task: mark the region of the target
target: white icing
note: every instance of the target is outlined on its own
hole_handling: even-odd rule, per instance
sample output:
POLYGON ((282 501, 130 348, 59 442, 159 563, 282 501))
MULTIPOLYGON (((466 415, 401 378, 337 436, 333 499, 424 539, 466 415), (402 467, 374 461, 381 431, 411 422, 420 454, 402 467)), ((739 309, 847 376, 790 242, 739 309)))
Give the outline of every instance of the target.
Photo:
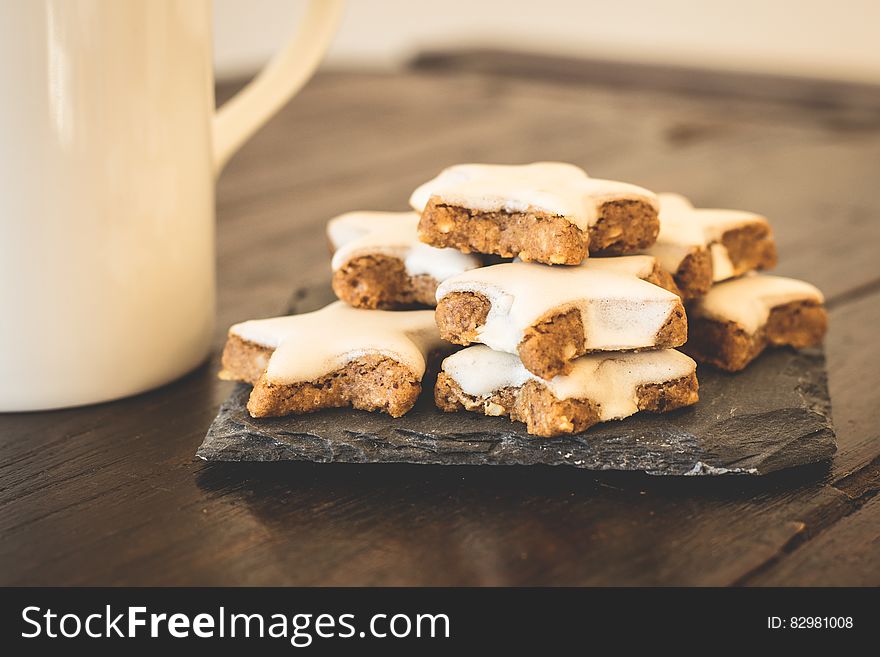
POLYGON ((716 320, 734 322, 743 328, 748 334, 754 334, 766 323, 773 308, 796 301, 813 301, 823 304, 824 298, 821 292, 811 284, 794 279, 763 274, 750 274, 743 277, 727 281, 714 285, 706 295, 696 301, 689 309, 689 314, 695 317, 704 317, 716 320))
MULTIPOLYGON (((629 275, 645 279, 653 273, 657 260, 653 255, 634 255, 607 257, 592 257, 575 266, 596 271, 604 271, 629 275)), ((517 263, 524 262, 517 256, 512 262, 517 263)))
POLYGON ((406 272, 411 276, 428 275, 438 281, 480 266, 480 261, 477 256, 464 254, 452 248, 436 248, 420 242, 417 235, 419 216, 416 212, 374 212, 363 211, 346 213, 329 221, 327 227, 327 235, 335 251, 332 260, 332 270, 336 271, 353 259, 367 255, 379 254, 400 259, 404 262, 406 272))
POLYGON ((435 178, 417 188, 410 198, 411 207, 420 212, 424 210, 430 198, 436 196, 448 204, 485 212, 503 211, 508 212, 540 211, 564 217, 583 231, 596 222, 599 208, 605 202, 616 200, 639 200, 658 208, 656 196, 646 189, 628 183, 590 178, 580 167, 560 162, 538 162, 525 165, 462 164, 445 169, 435 178))
POLYGON ((718 282, 726 280, 735 276, 736 271, 727 249, 721 242, 713 242, 709 247, 713 271, 713 282, 718 282))
POLYGON ((656 257, 661 267, 672 274, 676 273, 683 260, 692 252, 699 249, 710 249, 713 266, 713 281, 725 280, 735 275, 735 271, 726 249, 720 242, 725 232, 748 225, 759 223, 767 225, 767 219, 754 213, 744 211, 720 209, 696 209, 683 195, 664 193, 658 195, 660 204, 660 228, 656 243, 645 251, 656 257))
POLYGON ((404 212, 397 213, 374 211, 357 211, 344 213, 329 220, 326 227, 327 236, 334 254, 344 245, 367 235, 375 225, 388 222, 394 223, 405 216, 414 213, 404 212))
POLYGON ((695 209, 692 203, 688 198, 683 195, 676 193, 665 192, 657 195, 660 205, 661 211, 676 212, 681 212, 695 209))
POLYGON ((477 330, 479 341, 498 351, 515 354, 526 329, 552 309, 578 308, 582 315, 587 350, 618 350, 654 347, 656 336, 680 301, 675 294, 642 280, 631 274, 604 270, 608 265, 591 266, 591 260, 581 266, 567 267, 527 263, 506 263, 473 270, 446 280, 438 287, 437 300, 453 292, 474 292, 484 296, 492 303, 485 324, 477 330))
POLYGON ((482 344, 461 350, 443 360, 442 369, 469 395, 484 398, 505 387, 520 387, 530 380, 535 380, 545 386, 559 399, 588 399, 600 405, 600 419, 604 421, 626 417, 638 411, 638 387, 645 384, 669 382, 695 373, 696 364, 691 358, 673 349, 652 351, 586 355, 574 360, 571 374, 555 376, 551 381, 546 381, 529 372, 515 355, 493 351, 482 344))
POLYGON ((649 277, 655 269, 656 258, 649 255, 630 255, 628 256, 606 257, 591 257, 578 266, 589 270, 625 274, 643 279, 649 277))
POLYGON ((248 321, 232 326, 229 333, 247 341, 275 350, 270 358, 266 374, 270 383, 285 384, 314 380, 363 355, 384 355, 404 365, 420 378, 425 372, 427 352, 442 345, 432 310, 406 311, 387 311, 355 309, 342 302, 335 302, 317 311, 303 314, 248 321))
POLYGON ((545 384, 549 383, 538 377, 526 369, 516 355, 494 350, 484 345, 475 345, 461 350, 445 358, 442 363, 442 370, 452 378, 466 394, 484 398, 498 390, 509 387, 518 388, 530 380, 535 380, 545 384))

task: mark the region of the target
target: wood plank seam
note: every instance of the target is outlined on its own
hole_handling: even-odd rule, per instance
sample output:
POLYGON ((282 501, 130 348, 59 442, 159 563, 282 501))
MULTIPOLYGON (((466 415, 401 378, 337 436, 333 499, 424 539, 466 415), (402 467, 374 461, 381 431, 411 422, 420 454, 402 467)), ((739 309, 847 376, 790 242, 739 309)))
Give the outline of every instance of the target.
POLYGON ((880 277, 866 282, 856 287, 826 299, 826 309, 831 310, 849 304, 874 293, 880 291, 880 277))
MULTIPOLYGON (((833 482, 832 485, 855 501, 863 504, 880 491, 880 457, 877 457, 861 468, 857 469, 833 482)), ((876 438, 880 442, 880 435, 876 438)))
POLYGON ((634 88, 640 91, 670 91, 683 94, 744 99, 789 104, 821 110, 859 108, 865 110, 867 125, 876 127, 878 119, 876 110, 880 104, 880 85, 820 78, 805 78, 768 73, 724 71, 700 67, 554 55, 545 55, 493 48, 424 51, 419 53, 408 62, 409 68, 418 72, 439 74, 466 73, 492 78, 508 78, 546 82, 559 85, 604 86, 622 89, 634 88))
POLYGON ((880 491, 880 457, 867 466, 840 480, 838 485, 827 484, 826 487, 842 493, 847 499, 842 512, 829 519, 822 519, 818 510, 814 510, 805 520, 799 521, 802 527, 790 540, 783 544, 775 554, 760 565, 744 574, 732 582, 731 586, 747 586, 797 550, 834 527, 842 520, 857 512, 880 491), (866 470, 870 470, 866 477, 861 476, 866 470))

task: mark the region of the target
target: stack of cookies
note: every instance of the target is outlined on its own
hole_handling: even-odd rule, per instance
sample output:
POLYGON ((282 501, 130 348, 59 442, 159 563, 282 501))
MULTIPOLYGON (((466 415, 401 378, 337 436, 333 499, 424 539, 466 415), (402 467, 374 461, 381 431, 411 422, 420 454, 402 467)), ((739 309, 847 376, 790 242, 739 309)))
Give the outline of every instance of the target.
POLYGON ((444 411, 471 411, 524 422, 530 434, 549 436, 582 431, 598 422, 623 418, 639 411, 668 411, 697 402, 696 363, 679 346, 696 359, 729 370, 741 369, 768 345, 806 346, 820 341, 826 325, 821 294, 807 283, 753 273, 776 264, 775 246, 767 220, 747 212, 695 209, 680 195, 657 195, 636 185, 592 178, 576 166, 562 163, 538 163, 522 166, 454 165, 414 191, 410 199, 414 213, 354 212, 332 219, 326 229, 332 252, 333 290, 341 300, 313 313, 245 322, 231 327, 224 352, 222 377, 254 385, 247 408, 254 417, 275 416, 343 406, 401 416, 416 404, 426 373, 439 368, 434 389, 435 406, 444 411), (409 309, 436 305, 436 310, 409 309))

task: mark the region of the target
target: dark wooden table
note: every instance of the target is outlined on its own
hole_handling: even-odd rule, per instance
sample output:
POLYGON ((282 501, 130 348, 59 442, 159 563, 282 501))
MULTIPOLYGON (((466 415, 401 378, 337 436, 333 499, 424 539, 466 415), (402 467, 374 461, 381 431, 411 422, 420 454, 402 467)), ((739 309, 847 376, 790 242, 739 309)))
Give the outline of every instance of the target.
POLYGON ((0 579, 3 584, 294 584, 515 585, 674 584, 694 585, 880 584, 880 374, 880 93, 875 88, 538 59, 490 52, 423 57, 414 68, 397 74, 329 73, 321 75, 234 159, 218 185, 220 307, 213 358, 201 368, 172 385, 137 397, 89 408, 0 416, 0 579), (674 479, 558 468, 466 468, 297 464, 208 465, 192 457, 230 385, 214 378, 225 330, 232 322, 280 312, 294 286, 327 279, 329 269, 322 224, 336 213, 353 209, 404 209, 410 191, 445 165, 463 161, 519 162, 543 159, 573 161, 597 175, 685 193, 701 205, 755 209, 772 218, 782 255, 779 272, 811 280, 826 292, 832 316, 827 348, 839 452, 832 462, 764 478, 674 479))

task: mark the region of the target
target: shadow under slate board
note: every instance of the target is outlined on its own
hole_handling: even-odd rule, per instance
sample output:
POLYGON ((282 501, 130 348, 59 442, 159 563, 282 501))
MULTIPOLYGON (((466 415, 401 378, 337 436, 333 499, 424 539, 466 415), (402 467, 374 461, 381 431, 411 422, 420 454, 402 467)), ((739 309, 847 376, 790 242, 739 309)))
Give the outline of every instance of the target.
MULTIPOLYGON (((779 349, 766 351, 742 373, 730 375, 705 366, 699 366, 700 402, 695 406, 664 414, 640 413, 626 419, 597 425, 583 433, 550 439, 528 436, 523 425, 506 419, 469 413, 444 413, 435 408, 429 384, 414 409, 397 420, 384 414, 344 409, 330 409, 307 415, 259 419, 251 418, 245 407, 251 387, 240 383, 221 407, 196 455, 206 461, 305 461, 322 462, 447 464, 452 465, 565 465, 596 470, 632 470, 658 475, 760 474, 829 459, 837 448, 831 420, 824 353, 820 349, 798 351, 779 349)), ((335 300, 328 285, 298 289, 290 303, 291 313, 309 312, 335 300)))

